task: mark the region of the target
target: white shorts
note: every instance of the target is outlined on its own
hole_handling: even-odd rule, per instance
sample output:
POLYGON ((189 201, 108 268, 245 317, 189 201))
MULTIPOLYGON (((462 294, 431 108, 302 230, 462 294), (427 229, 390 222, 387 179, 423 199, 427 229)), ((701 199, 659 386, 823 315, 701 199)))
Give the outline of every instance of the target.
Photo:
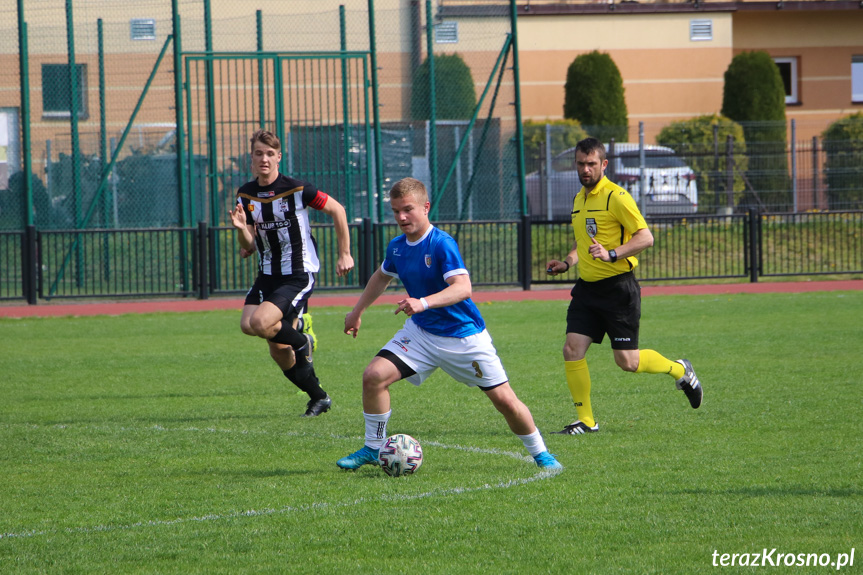
POLYGON ((394 354, 417 373, 405 379, 417 387, 439 367, 454 379, 469 386, 492 387, 508 382, 508 378, 487 329, 477 334, 463 338, 437 336, 429 333, 415 325, 413 321, 408 320, 405 324, 382 349, 386 350, 394 354))

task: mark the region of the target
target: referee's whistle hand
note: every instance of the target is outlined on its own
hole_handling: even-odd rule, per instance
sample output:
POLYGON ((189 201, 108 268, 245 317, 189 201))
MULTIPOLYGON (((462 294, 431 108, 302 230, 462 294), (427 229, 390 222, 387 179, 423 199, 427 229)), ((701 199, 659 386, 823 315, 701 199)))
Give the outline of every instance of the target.
POLYGON ((601 244, 598 243, 594 237, 591 237, 591 241, 592 243, 589 247, 589 252, 593 259, 599 259, 605 261, 607 258, 607 253, 601 244), (604 251, 606 255, 602 255, 604 251))

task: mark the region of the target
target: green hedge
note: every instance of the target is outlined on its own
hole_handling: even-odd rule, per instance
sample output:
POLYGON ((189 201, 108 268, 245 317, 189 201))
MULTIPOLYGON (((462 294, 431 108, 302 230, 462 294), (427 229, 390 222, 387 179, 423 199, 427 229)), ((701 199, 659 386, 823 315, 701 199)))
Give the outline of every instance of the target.
POLYGON ((696 172, 699 195, 699 204, 701 211, 713 211, 721 207, 732 207, 741 201, 745 187, 743 176, 748 166, 745 137, 742 126, 723 116, 714 114, 701 116, 687 120, 672 123, 663 128, 656 138, 658 144, 672 148, 696 172), (728 167, 726 149, 728 136, 732 136, 733 176, 731 200, 730 206, 727 181, 728 167))
POLYGON ((739 54, 733 58, 724 75, 722 115, 742 124, 750 159, 747 175, 749 184, 743 200, 747 206, 766 205, 774 209, 790 209, 793 205, 786 152, 787 136, 785 109, 785 88, 778 68, 769 54, 762 51, 752 51, 739 54))
POLYGON ((541 162, 545 159, 541 157, 546 138, 546 125, 551 125, 551 146, 552 154, 556 154, 573 147, 582 139, 589 135, 582 127, 578 120, 569 119, 551 120, 540 122, 528 120, 523 123, 524 150, 526 159, 541 162))
POLYGON ((828 206, 832 209, 841 209, 846 208, 863 209, 863 112, 858 112, 833 123, 821 134, 826 155, 825 170, 827 181, 828 206))
MULTIPOLYGON (((435 96, 436 118, 440 120, 463 120, 471 118, 477 103, 474 82, 469 68, 459 54, 445 55, 434 55, 435 80, 435 96)), ((414 73, 411 97, 411 117, 415 120, 430 120, 430 69, 428 57, 414 73)))
POLYGON ((567 71, 563 114, 565 118, 578 120, 592 136, 606 143, 612 138, 618 141, 626 141, 628 137, 628 115, 622 78, 619 70, 609 54, 594 51, 589 53, 579 55, 570 65, 567 71))

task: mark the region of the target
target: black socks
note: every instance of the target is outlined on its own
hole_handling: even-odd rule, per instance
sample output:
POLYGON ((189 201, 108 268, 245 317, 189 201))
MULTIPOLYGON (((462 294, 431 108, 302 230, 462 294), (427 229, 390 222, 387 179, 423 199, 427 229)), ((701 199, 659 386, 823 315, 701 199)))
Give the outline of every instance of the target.
POLYGON ((321 388, 320 383, 315 373, 313 365, 308 360, 302 348, 294 348, 295 362, 294 366, 287 370, 283 370, 284 375, 301 390, 305 392, 314 400, 319 400, 327 397, 327 393, 321 388))
POLYGON ((307 343, 306 337, 301 333, 292 327, 290 322, 284 319, 281 323, 281 327, 277 334, 270 339, 270 341, 281 344, 290 345, 294 350, 298 350, 307 343))

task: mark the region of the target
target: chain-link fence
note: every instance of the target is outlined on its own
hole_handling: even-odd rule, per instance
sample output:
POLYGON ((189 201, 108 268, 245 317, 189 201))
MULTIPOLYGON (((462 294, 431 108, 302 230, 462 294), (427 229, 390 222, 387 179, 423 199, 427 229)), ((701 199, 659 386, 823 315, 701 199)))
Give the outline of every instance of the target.
POLYGON ((423 180, 431 191, 436 217, 451 219, 493 219, 517 217, 521 212, 515 140, 516 116, 509 15, 454 23, 437 20, 432 2, 384 0, 347 8, 335 2, 285 3, 263 7, 218 0, 176 0, 176 14, 170 0, 143 0, 131 6, 95 0, 71 0, 55 3, 7 3, 0 7, 0 87, 0 229, 20 229, 30 223, 41 229, 80 229, 191 226, 200 218, 215 226, 223 222, 236 186, 249 179, 248 136, 257 127, 269 127, 282 135, 287 150, 282 170, 311 181, 345 203, 353 219, 389 217, 385 193, 395 180, 409 175, 423 180))
MULTIPOLYGON (((754 208, 760 211, 802 212, 820 210, 861 210, 863 204, 863 140, 829 140, 816 136, 809 140, 796 140, 793 120, 787 141, 766 141, 759 137, 759 131, 775 133, 786 129, 785 123, 759 123, 743 124, 744 131, 757 140, 714 137, 712 142, 685 142, 666 146, 633 142, 606 142, 608 161, 607 177, 631 192, 646 215, 669 215, 743 213, 754 208)), ((575 141, 594 132, 592 126, 532 125, 534 137, 525 141, 527 201, 532 219, 569 220, 574 196, 581 187, 575 167, 575 141)), ((629 127, 629 133, 639 134, 639 126, 629 127)))
MULTIPOLYGON (((14 230, 31 222, 41 229, 85 228, 175 225, 177 220, 158 212, 152 218, 142 213, 150 211, 149 205, 177 204, 176 152, 172 148, 176 122, 174 109, 172 51, 172 12, 170 2, 144 0, 133 7, 92 0, 77 0, 73 2, 24 2, 22 15, 13 2, 0 7, 0 52, 9 65, 0 66, 0 108, 7 119, 9 148, 7 167, 9 174, 4 196, 0 200, 0 227, 14 230), (129 165, 142 155, 152 156, 154 160, 145 182, 129 177, 129 165), (32 208, 28 213, 24 187, 27 162, 31 170, 32 208), (20 60, 25 62, 27 85, 21 87, 20 60), (23 27, 27 35, 18 34, 23 27)), ((202 20, 201 2, 178 0, 180 16, 190 22, 202 20)), ((193 25, 187 35, 187 43, 202 49, 202 38, 193 25)))

